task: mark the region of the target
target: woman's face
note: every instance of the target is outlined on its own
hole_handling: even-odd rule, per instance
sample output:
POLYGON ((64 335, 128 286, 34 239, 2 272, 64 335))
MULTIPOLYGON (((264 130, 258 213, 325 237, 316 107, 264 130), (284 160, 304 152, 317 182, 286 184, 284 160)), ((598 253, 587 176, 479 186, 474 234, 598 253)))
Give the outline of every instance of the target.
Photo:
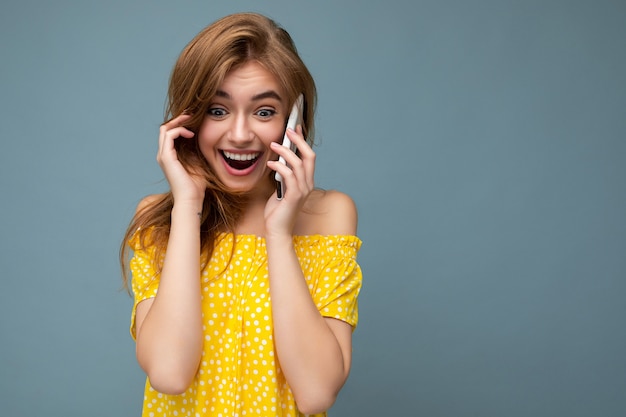
POLYGON ((229 73, 210 104, 198 133, 198 138, 200 150, 219 179, 228 187, 237 191, 252 191, 267 195, 273 190, 273 185, 269 178, 266 162, 277 157, 269 148, 271 142, 282 141, 287 113, 286 98, 275 77, 256 62, 251 61, 229 73))

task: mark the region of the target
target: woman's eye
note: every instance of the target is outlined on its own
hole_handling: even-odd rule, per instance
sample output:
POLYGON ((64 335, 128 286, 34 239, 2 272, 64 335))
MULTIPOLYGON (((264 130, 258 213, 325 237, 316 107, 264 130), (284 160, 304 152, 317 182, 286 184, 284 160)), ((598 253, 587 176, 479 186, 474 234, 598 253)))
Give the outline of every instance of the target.
POLYGON ((258 111, 257 110, 257 115, 262 118, 268 118, 272 116, 276 113, 276 111, 271 109, 262 109, 258 111))
POLYGON ((211 108, 206 112, 210 115, 216 117, 222 117, 226 115, 226 113, 225 109, 221 108, 211 108))

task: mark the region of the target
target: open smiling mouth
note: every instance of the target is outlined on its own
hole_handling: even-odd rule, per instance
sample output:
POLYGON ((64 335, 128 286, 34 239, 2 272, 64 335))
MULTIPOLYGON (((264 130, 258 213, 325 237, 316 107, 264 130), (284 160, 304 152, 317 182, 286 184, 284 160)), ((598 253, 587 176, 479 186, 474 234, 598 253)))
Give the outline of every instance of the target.
POLYGON ((226 152, 228 151, 221 151, 222 156, 228 165, 234 169, 239 170, 244 170, 251 167, 257 162, 260 152, 245 153, 245 154, 226 152))

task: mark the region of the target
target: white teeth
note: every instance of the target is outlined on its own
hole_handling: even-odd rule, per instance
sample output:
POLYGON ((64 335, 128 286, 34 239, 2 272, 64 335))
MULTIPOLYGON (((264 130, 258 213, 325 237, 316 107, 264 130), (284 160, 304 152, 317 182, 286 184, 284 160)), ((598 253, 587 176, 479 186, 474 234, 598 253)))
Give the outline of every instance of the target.
POLYGON ((247 161, 252 160, 257 158, 259 154, 259 152, 246 154, 232 153, 226 151, 222 152, 224 153, 225 157, 232 160, 243 161, 247 161))

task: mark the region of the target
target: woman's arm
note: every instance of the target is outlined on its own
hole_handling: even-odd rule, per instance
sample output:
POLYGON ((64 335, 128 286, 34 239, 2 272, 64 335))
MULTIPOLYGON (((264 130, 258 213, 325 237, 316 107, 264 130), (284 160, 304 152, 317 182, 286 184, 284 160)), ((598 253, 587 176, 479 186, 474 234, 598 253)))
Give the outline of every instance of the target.
POLYGON ((323 230, 323 234, 335 234, 356 235, 357 214, 354 202, 347 196, 338 192, 328 193, 316 200, 313 212, 320 214, 311 216, 302 214, 302 209, 314 191, 314 172, 316 155, 302 137, 302 130, 299 126, 296 131, 288 130, 289 139, 297 146, 300 156, 277 144, 273 145, 273 150, 287 161, 287 166, 274 162, 268 162, 268 166, 280 173, 286 186, 284 198, 279 202, 272 196, 265 207, 266 239, 274 331, 274 340, 281 367, 291 388, 300 411, 306 414, 313 414, 327 410, 334 402, 339 391, 347 379, 351 363, 351 344, 352 326, 338 320, 323 317, 314 304, 293 245, 293 233, 295 228, 299 228, 302 216, 306 217, 307 228, 323 230))
MULTIPOLYGON (((281 367, 291 388, 300 411, 307 414, 319 413, 331 407, 349 374, 351 363, 352 327, 343 321, 322 316, 314 303, 293 246, 293 239, 291 235, 278 236, 268 233, 267 240, 267 247, 274 328, 274 339, 281 367)), ((328 193, 320 210, 324 215, 317 216, 316 222, 325 223, 319 227, 330 234, 355 235, 357 222, 356 208, 350 198, 341 193, 328 193)))
POLYGON ((160 279, 158 292, 155 298, 145 300, 138 304, 136 311, 136 353, 139 364, 149 377, 151 385, 158 391, 168 394, 180 394, 187 389, 197 370, 202 350, 202 332, 200 298, 199 259, 200 246, 198 209, 189 206, 183 207, 175 206, 172 211, 172 223, 169 240, 160 279))
POLYGON ((174 196, 174 204, 171 215, 171 227, 157 294, 155 298, 142 301, 136 308, 136 351, 138 362, 147 375, 153 388, 167 394, 180 394, 187 389, 196 373, 200 361, 203 343, 202 334, 200 280, 200 220, 205 187, 198 178, 192 178, 184 169, 177 159, 173 143, 174 139, 190 137, 194 134, 181 126, 188 116, 181 116, 163 125, 160 131, 158 161, 164 172, 174 196))

